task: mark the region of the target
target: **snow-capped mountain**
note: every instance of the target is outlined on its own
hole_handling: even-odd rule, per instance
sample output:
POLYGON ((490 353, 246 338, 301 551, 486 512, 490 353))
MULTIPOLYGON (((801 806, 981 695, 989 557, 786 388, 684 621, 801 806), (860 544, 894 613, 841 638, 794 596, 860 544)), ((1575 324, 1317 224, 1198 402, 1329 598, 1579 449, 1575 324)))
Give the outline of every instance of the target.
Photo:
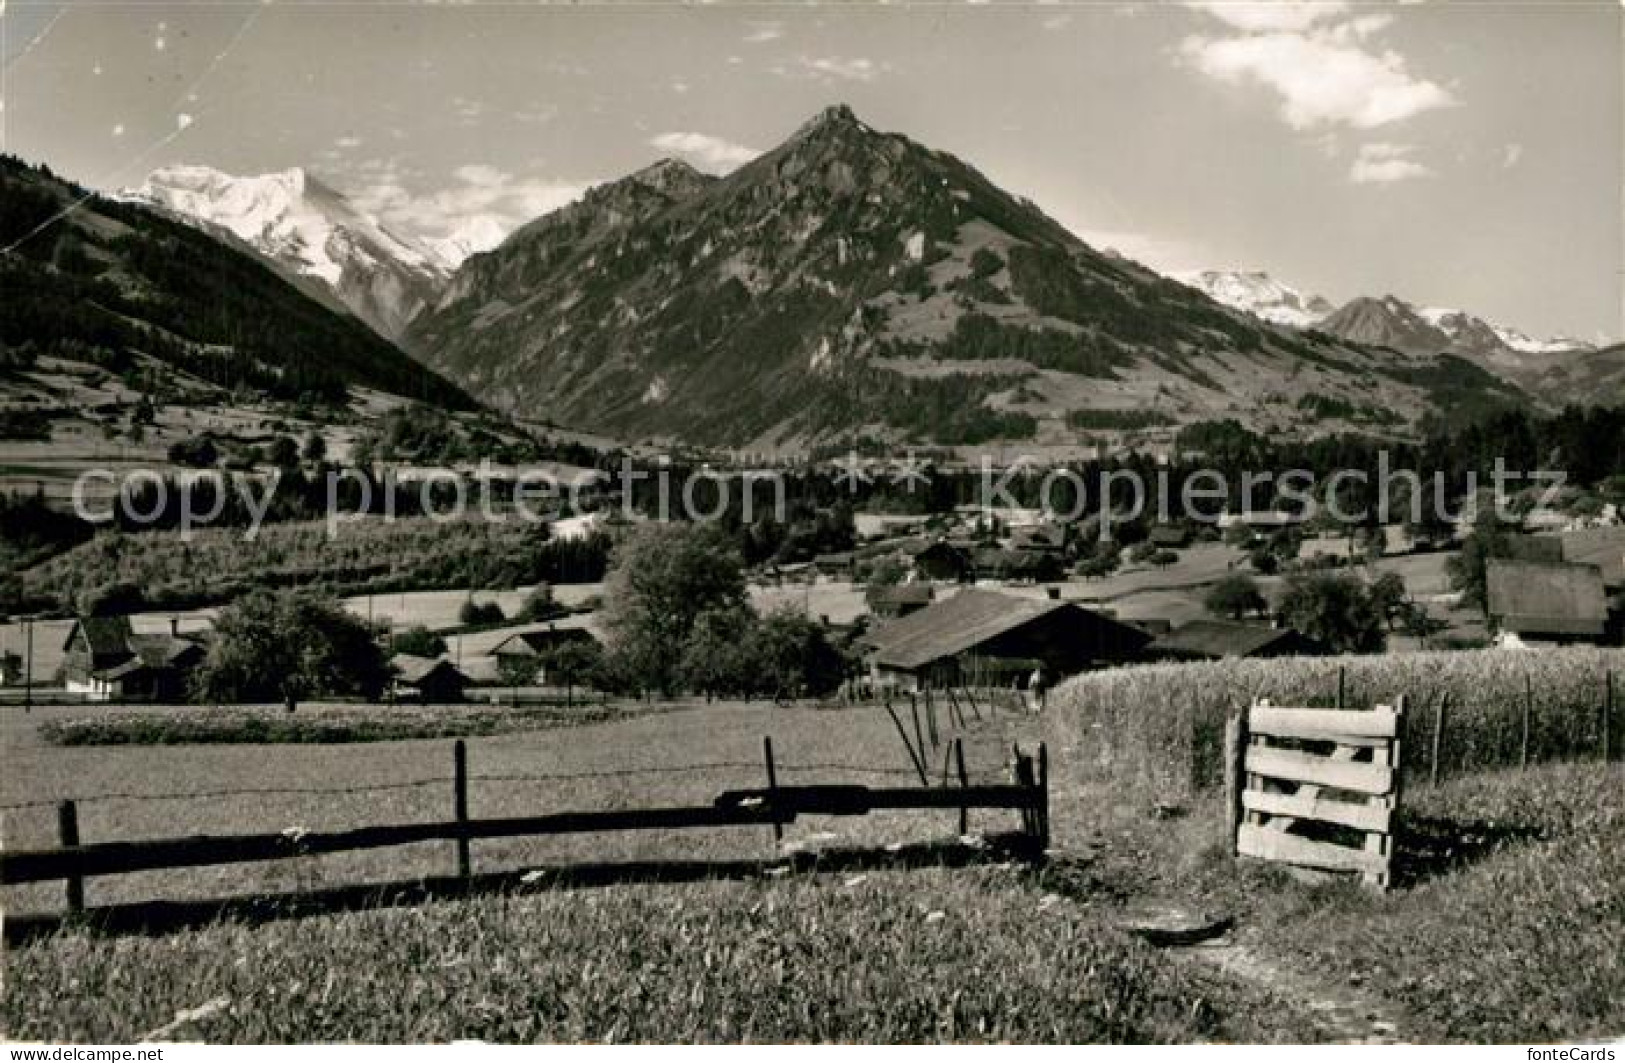
POLYGON ((1307 294, 1276 280, 1263 271, 1204 270, 1172 274, 1173 278, 1204 293, 1214 300, 1232 308, 1244 311, 1271 323, 1297 328, 1312 327, 1334 309, 1331 303, 1317 295, 1307 294))
POLYGON ((398 236, 356 208, 343 195, 300 168, 254 176, 237 177, 205 166, 181 165, 155 170, 141 186, 123 192, 120 198, 159 207, 207 229, 228 233, 292 275, 320 282, 337 300, 385 337, 398 341, 412 317, 434 298, 455 264, 440 253, 398 236))

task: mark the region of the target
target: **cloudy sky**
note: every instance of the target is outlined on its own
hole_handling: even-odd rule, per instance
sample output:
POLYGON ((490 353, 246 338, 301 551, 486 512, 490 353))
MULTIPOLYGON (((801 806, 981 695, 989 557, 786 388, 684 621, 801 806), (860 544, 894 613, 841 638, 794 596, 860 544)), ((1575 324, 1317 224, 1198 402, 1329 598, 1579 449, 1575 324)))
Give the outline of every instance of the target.
POLYGON ((1088 238, 1161 268, 1252 267, 1333 299, 1392 292, 1425 305, 1459 306, 1538 334, 1621 336, 1622 10, 1614 1, 1358 3, 1238 2, 929 5, 389 4, 0 0, 0 147, 102 189, 134 185, 156 166, 192 161, 243 174, 305 166, 406 233, 484 242, 598 183, 670 154, 722 173, 778 142, 820 107, 846 101, 869 123, 956 153, 1088 238))

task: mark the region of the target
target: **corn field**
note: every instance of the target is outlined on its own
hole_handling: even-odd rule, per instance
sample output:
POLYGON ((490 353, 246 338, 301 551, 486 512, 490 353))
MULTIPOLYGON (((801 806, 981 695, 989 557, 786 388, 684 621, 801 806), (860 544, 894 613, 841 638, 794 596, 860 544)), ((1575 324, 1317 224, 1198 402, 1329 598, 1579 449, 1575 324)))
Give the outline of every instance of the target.
POLYGON ((1617 759, 1625 732, 1625 651, 1566 647, 1529 653, 1498 650, 1151 665, 1090 673, 1063 684, 1052 693, 1046 713, 1048 738, 1057 751, 1062 784, 1105 781, 1155 800, 1180 800, 1221 784, 1223 734, 1226 718, 1254 699, 1267 698, 1279 705, 1335 707, 1340 684, 1349 709, 1394 703, 1402 694, 1408 699, 1400 740, 1408 785, 1465 773, 1550 760, 1602 757, 1603 721, 1611 672, 1613 688, 1611 752, 1617 759), (1443 730, 1437 736, 1437 770, 1433 761, 1440 704, 1446 704, 1443 730))

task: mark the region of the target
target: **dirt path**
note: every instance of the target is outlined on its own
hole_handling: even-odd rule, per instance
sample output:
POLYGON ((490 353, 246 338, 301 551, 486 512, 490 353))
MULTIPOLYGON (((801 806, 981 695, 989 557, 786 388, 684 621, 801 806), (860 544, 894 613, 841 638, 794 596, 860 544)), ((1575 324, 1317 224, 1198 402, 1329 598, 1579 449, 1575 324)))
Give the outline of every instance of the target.
POLYGON ((1251 984, 1295 1005, 1320 1033, 1323 1041, 1340 1043, 1379 1044, 1409 1043, 1403 1018, 1393 1003, 1381 1000, 1358 985, 1331 980, 1265 953, 1245 932, 1233 931, 1210 941, 1167 949, 1168 955, 1212 967, 1234 979, 1251 984))

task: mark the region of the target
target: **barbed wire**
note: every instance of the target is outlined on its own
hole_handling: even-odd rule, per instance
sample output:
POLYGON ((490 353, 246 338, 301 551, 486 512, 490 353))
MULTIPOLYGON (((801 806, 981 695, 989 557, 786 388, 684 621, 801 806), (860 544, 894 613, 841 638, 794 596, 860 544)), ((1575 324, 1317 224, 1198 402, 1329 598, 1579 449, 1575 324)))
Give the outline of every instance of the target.
MULTIPOLYGON (((293 796, 358 795, 454 784, 453 776, 435 776, 410 780, 360 785, 280 787, 242 787, 155 794, 135 791, 107 792, 68 797, 24 801, 0 804, 0 812, 55 806, 65 799, 81 803, 123 801, 174 801, 246 796, 293 796)), ((473 773, 467 778, 470 784, 485 782, 524 783, 552 783, 725 771, 746 771, 761 774, 765 772, 765 761, 718 761, 686 765, 546 773, 473 773)), ((781 773, 838 772, 857 775, 915 777, 916 770, 908 768, 823 762, 819 763, 775 763, 775 769, 781 773)), ((993 772, 971 772, 970 778, 993 777, 993 772)))

